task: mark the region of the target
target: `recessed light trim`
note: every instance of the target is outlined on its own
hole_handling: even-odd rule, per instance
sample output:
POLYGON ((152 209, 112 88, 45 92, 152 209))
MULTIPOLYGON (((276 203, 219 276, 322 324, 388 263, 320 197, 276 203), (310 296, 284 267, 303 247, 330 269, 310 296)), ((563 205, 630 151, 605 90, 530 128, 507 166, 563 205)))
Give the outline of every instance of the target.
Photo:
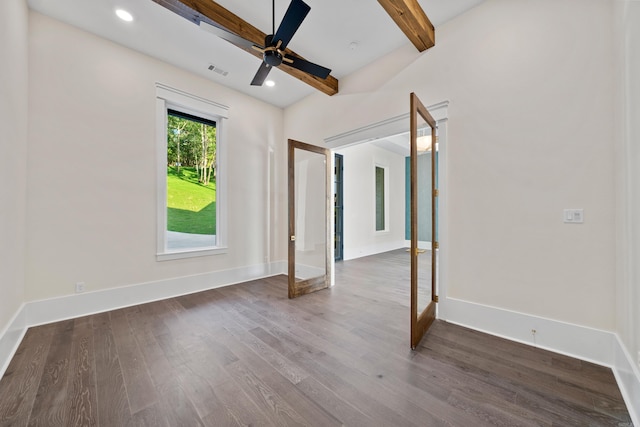
POLYGON ((275 86, 275 82, 272 80, 268 80, 264 82, 267 87, 273 87, 275 86))
POLYGON ((115 12, 118 17, 122 20, 126 22, 130 22, 133 21, 133 17, 131 13, 123 9, 117 9, 115 12))

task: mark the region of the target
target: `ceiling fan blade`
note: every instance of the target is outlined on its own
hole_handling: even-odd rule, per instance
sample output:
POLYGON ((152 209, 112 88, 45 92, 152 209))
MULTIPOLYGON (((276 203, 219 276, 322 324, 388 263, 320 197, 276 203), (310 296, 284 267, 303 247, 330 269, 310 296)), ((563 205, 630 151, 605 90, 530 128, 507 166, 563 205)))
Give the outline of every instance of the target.
POLYGON ((241 48, 248 49, 252 48, 256 46, 262 48, 262 46, 259 46, 254 43, 239 36, 224 29, 215 26, 203 21, 200 21, 200 28, 217 36, 241 48))
POLYGON ((288 56, 283 63, 289 66, 313 75, 323 79, 327 78, 331 72, 331 70, 327 68, 321 66, 310 62, 304 59, 292 56, 288 56))
POLYGON ((292 0, 287 10, 279 27, 274 35, 273 40, 274 44, 281 40, 280 50, 284 50, 310 10, 309 6, 301 0, 292 0))
POLYGON ((258 86, 262 86, 262 85, 269 73, 272 68, 273 67, 269 65, 264 62, 263 61, 260 67, 254 77, 251 83, 251 85, 258 86))

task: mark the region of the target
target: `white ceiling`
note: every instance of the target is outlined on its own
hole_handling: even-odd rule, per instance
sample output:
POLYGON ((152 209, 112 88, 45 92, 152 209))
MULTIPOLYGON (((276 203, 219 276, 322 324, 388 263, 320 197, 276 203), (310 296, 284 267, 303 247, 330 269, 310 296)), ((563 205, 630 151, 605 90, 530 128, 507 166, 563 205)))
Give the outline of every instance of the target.
MULTIPOLYGON (((275 87, 254 87, 249 84, 260 64, 259 59, 201 29, 194 24, 149 0, 28 0, 29 8, 174 65, 282 108, 291 105, 316 90, 276 68, 268 77, 276 83, 275 87), (118 8, 126 9, 135 17, 132 23, 122 22, 113 12, 118 8), (210 64, 228 72, 226 78, 207 69, 210 64)), ((293 50, 311 61, 332 69, 332 75, 339 79, 409 42, 393 21, 375 0, 305 0, 312 9, 288 46, 293 50), (354 50, 350 46, 352 42, 358 43, 354 50)), ((272 0, 216 0, 221 5, 267 34, 271 33, 272 0)), ((419 0, 421 5, 436 28, 436 44, 438 39, 438 26, 485 0, 419 0)), ((289 4, 289 0, 276 0, 276 28, 289 4)))

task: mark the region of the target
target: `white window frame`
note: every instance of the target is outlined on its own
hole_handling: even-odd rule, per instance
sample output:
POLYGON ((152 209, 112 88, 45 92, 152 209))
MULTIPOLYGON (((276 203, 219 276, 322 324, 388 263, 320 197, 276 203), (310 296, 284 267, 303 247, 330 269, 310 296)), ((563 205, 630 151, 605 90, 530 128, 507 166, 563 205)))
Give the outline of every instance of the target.
POLYGON ((157 250, 156 257, 157 261, 162 261, 227 253, 227 207, 226 128, 225 122, 228 117, 229 107, 182 91, 156 82, 156 138, 157 160, 157 250), (211 120, 216 122, 216 245, 208 247, 173 249, 167 249, 167 133, 168 113, 169 109, 178 111, 211 120))
POLYGON ((379 163, 374 163, 374 178, 373 182, 374 190, 374 206, 373 213, 374 225, 374 229, 375 233, 389 233, 389 215, 390 211, 389 206, 389 168, 387 165, 383 165, 379 163), (383 169, 384 177, 383 183, 384 199, 383 203, 384 219, 384 229, 380 230, 376 230, 377 224, 377 183, 376 168, 383 169))

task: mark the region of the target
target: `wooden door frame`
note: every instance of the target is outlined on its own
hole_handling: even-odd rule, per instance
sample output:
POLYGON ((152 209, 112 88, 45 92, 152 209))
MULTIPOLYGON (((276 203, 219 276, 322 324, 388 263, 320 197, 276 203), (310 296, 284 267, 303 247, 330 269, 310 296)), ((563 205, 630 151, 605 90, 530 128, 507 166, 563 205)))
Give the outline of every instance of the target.
POLYGON ((331 173, 331 165, 330 150, 295 140, 289 138, 288 143, 288 231, 289 240, 288 247, 288 298, 293 298, 323 289, 327 288, 331 285, 332 270, 331 247, 332 247, 331 222, 331 211, 332 207, 331 200, 331 181, 334 177, 331 173), (295 149, 299 149, 324 155, 325 159, 325 233, 326 250, 325 259, 326 270, 325 275, 302 281, 296 283, 295 272, 295 188, 295 149))
POLYGON ((415 93, 410 93, 410 134, 411 140, 410 177, 411 185, 410 189, 411 207, 411 305, 411 348, 415 349, 424 335, 435 319, 438 298, 436 294, 436 250, 438 246, 436 239, 436 199, 437 195, 435 158, 437 135, 436 136, 437 123, 415 93), (417 117, 418 113, 427 122, 432 129, 431 133, 432 139, 431 174, 432 190, 431 194, 432 200, 432 240, 431 299, 426 309, 418 314, 418 258, 419 254, 418 245, 418 223, 417 152, 418 122, 417 117))

